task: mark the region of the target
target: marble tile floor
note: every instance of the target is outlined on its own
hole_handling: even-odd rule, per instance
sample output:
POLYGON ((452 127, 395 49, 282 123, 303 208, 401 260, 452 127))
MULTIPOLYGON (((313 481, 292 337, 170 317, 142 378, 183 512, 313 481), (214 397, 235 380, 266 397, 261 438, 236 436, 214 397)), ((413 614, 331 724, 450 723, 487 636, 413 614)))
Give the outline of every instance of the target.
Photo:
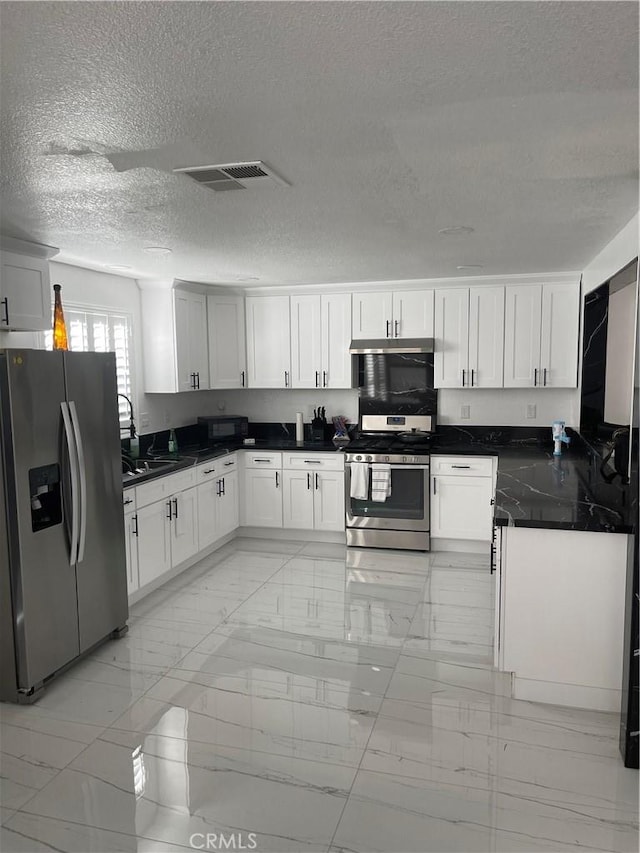
POLYGON ((34 707, 0 706, 1 851, 72 851, 92 853, 123 851, 239 850, 422 853, 429 851, 634 851, 638 849, 638 776, 623 767, 617 750, 618 716, 511 700, 508 677, 493 670, 493 581, 484 555, 349 550, 338 545, 237 539, 132 607, 128 636, 107 644, 51 684, 34 707))

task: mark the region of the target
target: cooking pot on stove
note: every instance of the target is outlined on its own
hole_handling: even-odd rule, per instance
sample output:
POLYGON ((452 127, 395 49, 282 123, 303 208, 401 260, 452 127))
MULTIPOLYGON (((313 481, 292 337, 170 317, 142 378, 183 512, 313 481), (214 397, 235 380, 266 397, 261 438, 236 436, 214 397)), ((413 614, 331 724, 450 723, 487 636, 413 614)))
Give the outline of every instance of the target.
POLYGON ((431 434, 429 432, 413 429, 411 431, 398 433, 399 440, 408 444, 427 443, 430 439, 431 434))

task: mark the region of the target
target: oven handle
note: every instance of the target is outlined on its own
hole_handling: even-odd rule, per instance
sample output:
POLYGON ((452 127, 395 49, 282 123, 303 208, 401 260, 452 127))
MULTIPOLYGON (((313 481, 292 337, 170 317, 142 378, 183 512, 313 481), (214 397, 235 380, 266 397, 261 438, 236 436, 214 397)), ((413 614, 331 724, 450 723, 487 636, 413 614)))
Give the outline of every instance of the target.
MULTIPOLYGON (((399 463, 387 463, 390 464, 391 470, 418 470, 428 472, 430 467, 429 463, 414 465, 399 463)), ((350 462, 346 462, 344 467, 351 467, 352 463, 350 462)), ((374 464, 388 464, 386 463, 374 463, 368 462, 369 467, 374 464)), ((354 463, 358 465, 362 463, 354 463)))

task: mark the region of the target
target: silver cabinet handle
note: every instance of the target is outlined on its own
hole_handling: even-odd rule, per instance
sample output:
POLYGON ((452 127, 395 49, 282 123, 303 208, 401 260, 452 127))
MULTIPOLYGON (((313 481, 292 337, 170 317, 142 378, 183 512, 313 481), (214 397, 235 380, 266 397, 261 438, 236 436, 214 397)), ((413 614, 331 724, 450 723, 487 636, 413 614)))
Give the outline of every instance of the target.
POLYGON ((279 476, 278 472, 275 472, 275 480, 276 488, 280 487, 279 486, 279 476))
POLYGON ((217 480, 216 483, 216 496, 220 497, 221 495, 221 480, 217 480))
POLYGON ((175 515, 176 520, 178 517, 178 500, 177 498, 173 498, 173 502, 175 515))
POLYGON ((470 465, 466 465, 452 464, 451 468, 462 469, 470 469, 471 466, 470 465))
POLYGON ((315 477, 315 487, 317 491, 319 488, 319 476, 316 472, 315 477))
POLYGON ((202 472, 205 474, 215 473, 215 469, 206 469, 202 472))
POLYGON ((221 486, 221 496, 225 495, 225 480, 223 477, 221 481, 220 480, 221 486))
POLYGON ((471 369, 471 385, 473 388, 474 384, 474 369, 471 369))
POLYGON ((386 337, 389 338, 390 336, 390 322, 388 319, 386 322, 386 337))
POLYGON ((133 500, 131 499, 127 499, 123 501, 123 504, 126 505, 133 503, 133 500))
POLYGON ((284 371, 285 383, 285 387, 289 387, 289 375, 288 371, 284 371))
POLYGON ((547 384, 547 368, 544 368, 543 371, 543 385, 546 386, 547 384))
POLYGON ((245 387, 245 370, 241 371, 241 383, 242 387, 245 387))
POLYGON ((254 457, 253 462, 258 463, 268 463, 272 461, 270 459, 260 458, 255 458, 254 457))
POLYGON ((311 475, 308 471, 307 473, 307 489, 310 490, 311 488, 311 475))
POLYGON ((537 383, 538 368, 534 368, 534 386, 537 386, 538 382, 537 383))
POLYGON ((166 516, 170 521, 172 518, 172 504, 171 500, 170 500, 166 502, 166 506, 168 507, 168 515, 166 516))
POLYGON ((323 463, 319 460, 306 460, 305 458, 304 463, 307 464, 317 464, 319 465, 323 463))
POLYGON ((394 324, 394 335, 396 338, 399 337, 399 321, 395 319, 394 324))
POLYGON ((325 370, 323 370, 323 387, 327 387, 327 371, 325 370))
POLYGON ((320 379, 320 373, 319 371, 315 371, 315 386, 316 388, 319 387, 320 379))
POLYGON ((462 385, 464 388, 465 384, 465 374, 466 372, 464 368, 462 371, 462 385))
POLYGON ((436 492, 436 479, 434 476, 433 481, 433 493, 435 496, 436 492))
POLYGON ((224 465, 224 467, 228 467, 233 465, 236 463, 232 462, 225 462, 224 465))
POLYGON ((8 297, 6 297, 0 301, 4 306, 4 317, 2 322, 9 326, 9 318, 8 301, 8 297))
POLYGON ((197 372, 196 375, 196 381, 197 383, 196 387, 199 391, 200 387, 199 372, 197 372))
POLYGON ((132 517, 132 521, 135 523, 135 527, 132 528, 132 534, 136 536, 137 537, 139 536, 138 527, 138 518, 137 514, 132 517))

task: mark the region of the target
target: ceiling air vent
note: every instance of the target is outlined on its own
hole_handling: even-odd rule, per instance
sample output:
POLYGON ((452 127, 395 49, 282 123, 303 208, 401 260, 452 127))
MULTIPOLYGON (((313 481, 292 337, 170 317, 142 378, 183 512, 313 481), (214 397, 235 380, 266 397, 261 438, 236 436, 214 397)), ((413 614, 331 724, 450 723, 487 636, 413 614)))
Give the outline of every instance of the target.
POLYGON ((173 172, 185 174, 199 184, 215 191, 241 190, 241 189, 290 185, 262 161, 253 161, 251 162, 216 165, 207 165, 175 168, 173 172))

